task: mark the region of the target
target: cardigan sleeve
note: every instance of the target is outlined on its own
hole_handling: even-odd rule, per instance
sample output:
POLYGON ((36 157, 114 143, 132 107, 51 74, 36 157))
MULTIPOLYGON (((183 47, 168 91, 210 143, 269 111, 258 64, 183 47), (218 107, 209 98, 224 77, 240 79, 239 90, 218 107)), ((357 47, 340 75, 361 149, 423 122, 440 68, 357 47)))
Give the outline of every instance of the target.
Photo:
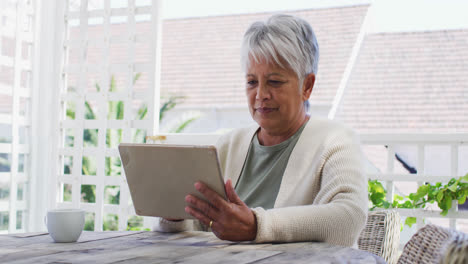
MULTIPOLYGON (((256 242, 266 242, 321 241, 337 245, 352 246, 357 247, 357 239, 366 222, 368 201, 367 194, 367 181, 363 171, 362 156, 358 142, 351 132, 345 130, 326 138, 322 148, 320 174, 320 188, 312 204, 269 209, 255 208, 253 210, 257 218, 257 231, 256 242)), ((315 172, 311 172, 310 177, 314 177, 315 172)))

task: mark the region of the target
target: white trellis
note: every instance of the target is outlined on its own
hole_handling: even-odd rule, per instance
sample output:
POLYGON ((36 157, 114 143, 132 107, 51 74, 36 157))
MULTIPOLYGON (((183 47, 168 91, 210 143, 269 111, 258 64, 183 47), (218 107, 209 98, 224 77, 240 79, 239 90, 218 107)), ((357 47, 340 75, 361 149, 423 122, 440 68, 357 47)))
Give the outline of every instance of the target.
MULTIPOLYGON (((468 154, 466 146, 468 140, 468 134, 458 134, 365 134, 360 136, 364 145, 374 145, 387 146, 388 149, 386 157, 387 162, 386 171, 375 173, 369 173, 368 178, 386 182, 387 196, 387 201, 393 201, 395 186, 395 182, 416 182, 420 186, 424 182, 428 182, 432 183, 439 182, 447 183, 452 178, 457 178, 468 173, 461 168, 462 162, 460 153, 463 152, 466 157, 468 154), (405 174, 394 172, 395 148, 400 146, 413 146, 417 159, 416 166, 417 174, 405 174), (426 161, 427 152, 426 149, 432 146, 441 146, 446 148, 446 156, 448 161, 447 168, 443 174, 435 175, 427 170, 428 165, 426 161)), ((419 209, 397 209, 402 216, 411 216, 418 217, 417 227, 419 228, 423 226, 422 218, 442 218, 439 211, 419 209)), ((468 219, 468 212, 463 211, 459 212, 457 209, 458 202, 453 200, 453 204, 446 217, 450 219, 449 222, 450 227, 457 229, 457 219, 468 219)))
POLYGON ((157 90, 159 63, 157 56, 159 33, 159 1, 140 1, 136 0, 122 1, 82 1, 66 1, 60 23, 65 23, 64 42, 64 61, 60 93, 61 108, 60 127, 61 135, 58 144, 58 165, 56 175, 57 188, 53 190, 50 196, 53 204, 60 208, 69 207, 82 208, 94 215, 94 231, 103 231, 103 219, 108 214, 116 215, 118 219, 118 230, 126 230, 128 217, 135 214, 130 203, 129 191, 122 171, 111 175, 106 175, 106 162, 115 162, 119 157, 116 146, 107 144, 110 133, 122 134, 121 142, 134 142, 133 135, 139 130, 149 135, 157 130, 158 119, 156 114, 159 102, 159 94, 157 90), (108 186, 120 191, 119 204, 108 204, 105 200, 105 191, 108 186), (110 102, 123 104, 123 118, 108 118, 110 102), (82 191, 85 184, 95 192, 93 203, 83 202, 82 191), (84 134, 97 131, 97 145, 85 145, 84 134), (143 105, 147 105, 147 114, 145 119, 141 120, 135 116, 135 110, 143 105), (84 162, 93 161, 96 165, 95 173, 82 171, 84 162), (137 53, 141 47, 149 49, 151 56, 147 58, 138 58, 137 53), (134 83, 134 77, 140 73, 145 83, 137 87, 134 83), (142 22, 153 34, 138 34, 142 22), (115 85, 119 90, 110 90, 112 76, 116 80, 115 85), (84 117, 86 113, 90 113, 89 108, 94 110, 95 118, 84 117), (71 197, 64 199, 70 189, 71 197), (117 49, 117 55, 111 53, 117 49), (70 171, 64 170, 71 167, 70 171))
POLYGON ((29 209, 25 198, 29 182, 29 159, 30 149, 29 136, 31 123, 29 110, 31 95, 31 83, 33 55, 35 14, 35 1, 17 0, 19 1, 0 1, 0 72, 0 97, 2 108, 0 115, 0 124, 2 128, 2 136, 5 132, 12 135, 0 143, 0 154, 7 163, 8 169, 3 169, 0 173, 0 192, 7 195, 0 195, 0 233, 23 232, 27 226, 29 209))

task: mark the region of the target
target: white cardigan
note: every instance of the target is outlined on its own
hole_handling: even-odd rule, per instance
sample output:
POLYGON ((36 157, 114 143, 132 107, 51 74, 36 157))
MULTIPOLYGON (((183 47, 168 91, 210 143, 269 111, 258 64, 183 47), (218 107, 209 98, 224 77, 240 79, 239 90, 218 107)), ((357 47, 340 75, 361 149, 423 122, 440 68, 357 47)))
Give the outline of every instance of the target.
MULTIPOLYGON (((357 247, 357 239, 366 222, 368 206, 367 191, 367 180, 363 171, 362 155, 358 140, 352 131, 335 122, 311 117, 303 131, 294 149, 291 154, 281 182, 280 189, 273 209, 253 208, 257 221, 257 234, 255 242, 283 242, 306 241, 321 241, 337 245, 352 246, 357 247)), ((234 185, 239 177, 252 139, 259 126, 254 126, 235 130, 221 137, 217 144, 218 153, 224 177, 232 180, 234 185)), ((203 230, 200 224, 195 221, 171 222, 160 219, 158 225, 154 228, 158 231, 171 232, 186 230, 203 230)))

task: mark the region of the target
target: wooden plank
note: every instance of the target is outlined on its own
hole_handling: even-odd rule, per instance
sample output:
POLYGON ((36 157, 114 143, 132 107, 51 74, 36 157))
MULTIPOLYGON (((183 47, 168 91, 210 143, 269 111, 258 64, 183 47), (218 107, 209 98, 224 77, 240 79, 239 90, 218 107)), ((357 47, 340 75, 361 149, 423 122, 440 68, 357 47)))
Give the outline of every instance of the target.
POLYGON ((92 232, 86 231, 81 234, 81 235, 78 241, 76 242, 80 243, 99 240, 108 239, 118 237, 134 235, 141 233, 143 233, 146 231, 125 231, 105 232, 92 232))
POLYGON ((45 254, 36 254, 24 255, 22 259, 12 258, 13 263, 43 263, 68 261, 72 258, 74 263, 87 263, 92 262, 107 263, 141 257, 148 256, 152 259, 160 260, 161 263, 166 262, 171 258, 183 257, 206 251, 198 247, 190 247, 185 245, 190 244, 194 244, 209 240, 213 237, 207 233, 195 234, 195 235, 188 233, 168 234, 153 232, 85 232, 80 242, 76 243, 53 243, 51 238, 47 235, 39 237, 31 237, 27 239, 15 238, 16 241, 23 241, 28 240, 27 244, 23 243, 16 246, 22 246, 27 250, 36 250, 45 254), (171 242, 175 240, 180 240, 176 242, 171 242))
POLYGON ((310 247, 293 248, 295 247, 286 247, 287 250, 281 254, 276 255, 272 258, 268 258, 261 260, 255 263, 267 263, 284 264, 295 263, 299 264, 312 263, 358 263, 369 264, 380 263, 384 264, 386 262, 381 258, 367 252, 351 248, 342 247, 329 245, 324 243, 310 243, 310 247))
MULTIPOLYGON (((79 243, 54 243, 49 235, 37 236, 21 238, 10 236, 4 236, 0 238, 0 253, 2 261, 22 261, 33 263, 39 261, 44 256, 50 257, 49 254, 58 254, 62 252, 67 252, 72 251, 78 254, 86 254, 94 250, 103 251, 107 250, 108 254, 113 254, 112 250, 117 249, 123 246, 127 248, 132 248, 132 245, 127 243, 133 241, 125 238, 127 237, 136 235, 142 232, 104 232, 93 234, 90 231, 89 234, 84 234, 83 242, 79 243), (17 248, 31 254, 25 254, 22 252, 18 254, 12 254, 11 248, 17 248)), ((134 246, 139 246, 139 243, 134 243, 134 246)))
MULTIPOLYGON (((1 249, 0 258, 2 263, 19 261, 23 261, 34 258, 39 257, 47 257, 48 255, 60 253, 60 251, 54 250, 47 250, 39 249, 41 250, 30 249, 18 248, 16 249, 1 249), (9 251, 11 252, 7 253, 5 253, 9 251)), ((34 262, 29 262, 32 263, 34 262)))
POLYGON ((6 235, 0 237, 0 246, 8 246, 8 244, 14 244, 15 247, 21 246, 32 247, 30 246, 47 247, 51 247, 64 248, 73 247, 74 244, 113 238, 125 236, 136 235, 145 231, 134 231, 112 232, 90 232, 84 231, 76 243, 54 243, 53 239, 46 233, 28 233, 21 235, 22 234, 6 235), (42 246, 39 244, 43 244, 42 246))
POLYGON ((48 233, 44 232, 33 232, 31 233, 24 233, 10 234, 9 236, 13 237, 22 238, 32 237, 37 236, 48 235, 48 233))
POLYGON ((112 252, 112 257, 108 258, 108 254, 104 254, 101 256, 94 256, 90 258, 86 257, 80 258, 76 263, 88 263, 92 262, 99 263, 110 263, 118 261, 122 263, 178 263, 178 260, 186 257, 195 255, 201 252, 212 251, 216 249, 204 249, 197 247, 175 247, 167 245, 158 244, 158 246, 148 246, 136 248, 129 250, 116 252, 112 252))
POLYGON ((7 236, 0 236, 0 254, 1 263, 49 263, 53 262, 82 263, 111 263, 115 262, 126 263, 218 263, 228 264, 233 263, 300 263, 322 262, 331 263, 385 263, 382 259, 370 253, 350 248, 330 245, 317 242, 311 242, 276 244, 257 244, 249 242, 237 243, 220 240, 211 233, 203 232, 163 233, 142 231, 144 232, 89 232, 83 233, 83 241, 76 243, 53 243, 49 235, 27 236, 23 237, 7 236))
POLYGON ((201 254, 193 255, 180 259, 178 259, 174 262, 179 264, 190 263, 198 263, 211 264, 220 263, 220 262, 224 264, 237 263, 239 264, 250 263, 283 253, 280 251, 252 250, 242 251, 232 251, 227 248, 223 248, 223 249, 206 252, 203 250, 201 254))
POLYGON ((346 247, 342 247, 342 248, 331 253, 334 253, 328 256, 328 257, 334 261, 331 262, 336 263, 349 263, 351 258, 355 263, 363 263, 363 264, 367 263, 371 264, 372 263, 379 263, 385 264, 386 262, 381 258, 377 256, 370 254, 363 254, 364 251, 346 247), (329 257, 334 256, 331 258, 329 257))
POLYGON ((50 238, 48 235, 44 235, 25 237, 23 238, 17 237, 10 235, 3 235, 1 236, 0 237, 0 248, 4 248, 19 247, 37 243, 40 243, 49 239, 50 238))
POLYGON ((309 250, 321 250, 322 247, 329 247, 330 245, 318 242, 298 242, 294 243, 282 243, 264 244, 265 246, 261 249, 268 250, 274 250, 291 251, 298 250, 306 248, 309 250))
MULTIPOLYGON (((53 255, 41 256, 18 261, 12 263, 41 263, 62 262, 85 263, 95 263, 132 262, 132 259, 141 258, 151 259, 151 263, 167 263, 173 259, 177 259, 202 253, 210 250, 214 251, 215 249, 195 247, 185 246, 175 246, 168 244, 158 242, 154 243, 146 243, 135 241, 134 238, 125 237, 125 241, 119 241, 119 243, 108 243, 100 244, 96 241, 87 244, 94 244, 93 248, 85 249, 78 249, 70 250, 53 255)), ((102 240, 102 242, 107 240, 102 240)))
MULTIPOLYGON (((99 236, 85 238, 78 242, 72 243, 55 243, 50 236, 39 237, 34 240, 30 240, 28 244, 22 247, 33 249, 49 249, 61 251, 67 251, 71 250, 82 251, 88 251, 97 248, 106 249, 109 247, 118 248, 122 245, 126 245, 130 242, 136 239, 128 238, 139 234, 139 232, 130 233, 124 234, 121 232, 114 232, 117 233, 113 236, 105 234, 100 234, 99 236), (107 235, 106 239, 101 235, 107 235)), ((113 231, 108 233, 114 233, 113 231)))
POLYGON ((173 233, 151 232, 146 231, 135 235, 134 238, 137 239, 144 241, 150 242, 167 241, 168 241, 185 237, 187 237, 191 234, 184 233, 186 232, 173 233))
POLYGON ((183 232, 187 235, 184 237, 178 238, 170 241, 170 243, 176 246, 189 246, 212 247, 225 247, 233 244, 237 244, 237 242, 233 242, 229 241, 221 240, 214 235, 213 233, 209 232, 183 232))
POLYGON ((159 246, 148 246, 131 248, 131 249, 108 252, 103 251, 98 254, 80 254, 82 255, 70 254, 68 258, 66 253, 61 255, 62 256, 57 256, 57 260, 62 259, 73 258, 75 263, 105 263, 124 262, 126 261, 133 262, 132 259, 144 257, 151 259, 151 263, 166 263, 172 259, 177 257, 191 255, 195 254, 200 251, 200 249, 187 247, 185 248, 175 249, 174 247, 157 245, 159 246))
POLYGON ((259 244, 248 242, 250 243, 241 243, 230 245, 229 246, 229 250, 233 251, 238 250, 238 251, 253 250, 276 250, 274 249, 267 248, 272 245, 270 244, 259 244))

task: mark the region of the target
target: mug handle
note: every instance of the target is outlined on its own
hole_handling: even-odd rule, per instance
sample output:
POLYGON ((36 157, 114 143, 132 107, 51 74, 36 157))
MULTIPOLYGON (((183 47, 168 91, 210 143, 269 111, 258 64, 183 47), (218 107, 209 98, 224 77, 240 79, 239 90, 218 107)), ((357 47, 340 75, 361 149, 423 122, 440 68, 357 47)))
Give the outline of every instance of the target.
POLYGON ((44 218, 44 223, 47 227, 47 215, 45 215, 44 218))

